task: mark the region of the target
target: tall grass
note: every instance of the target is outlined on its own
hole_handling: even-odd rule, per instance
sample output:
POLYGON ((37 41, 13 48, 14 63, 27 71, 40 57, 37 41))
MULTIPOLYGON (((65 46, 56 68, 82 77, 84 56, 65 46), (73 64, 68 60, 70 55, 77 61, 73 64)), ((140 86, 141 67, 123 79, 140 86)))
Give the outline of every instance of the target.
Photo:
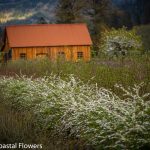
POLYGON ((37 123, 37 121, 34 117, 33 112, 30 111, 18 112, 18 110, 15 110, 11 108, 11 105, 8 105, 0 103, 0 143, 2 144, 15 143, 38 144, 42 144, 42 149, 45 150, 65 150, 67 149, 72 150, 76 148, 88 150, 88 147, 82 145, 82 141, 69 139, 64 139, 64 138, 60 136, 56 138, 57 137, 50 135, 53 134, 49 131, 47 131, 39 129, 39 127, 37 123))
POLYGON ((43 76, 53 73, 64 78, 65 78, 70 74, 74 74, 75 77, 77 77, 86 83, 90 80, 91 83, 97 83, 99 87, 103 87, 108 88, 115 90, 114 88, 114 84, 119 83, 117 84, 121 84, 125 86, 131 86, 136 83, 138 84, 142 82, 148 83, 150 80, 150 57, 148 56, 141 56, 139 57, 132 57, 127 58, 124 60, 112 60, 100 58, 94 59, 87 63, 81 62, 76 63, 70 62, 65 62, 59 61, 55 62, 55 63, 48 60, 43 60, 25 61, 21 60, 12 62, 10 62, 7 64, 0 67, 0 74, 2 75, 6 75, 11 76, 17 74, 24 74, 28 76, 40 77, 43 76))

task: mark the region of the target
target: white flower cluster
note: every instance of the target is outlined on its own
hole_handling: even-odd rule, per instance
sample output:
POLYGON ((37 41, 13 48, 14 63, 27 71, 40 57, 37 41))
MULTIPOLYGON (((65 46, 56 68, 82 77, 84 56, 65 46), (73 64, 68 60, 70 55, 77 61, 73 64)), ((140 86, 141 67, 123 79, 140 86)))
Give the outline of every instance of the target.
POLYGON ((141 50, 142 46, 141 38, 137 35, 136 36, 136 32, 131 30, 131 31, 126 30, 126 28, 121 28, 123 29, 117 29, 119 30, 113 29, 111 30, 104 33, 103 32, 102 38, 102 42, 99 47, 100 47, 100 51, 101 50, 105 53, 111 56, 115 55, 118 56, 124 56, 130 53, 134 52, 134 53, 138 51, 139 50, 141 50))
POLYGON ((85 144, 90 144, 95 146, 99 149, 137 149, 146 144, 150 142, 150 104, 149 93, 144 95, 140 96, 140 89, 143 84, 133 86, 133 88, 125 89, 121 86, 117 85, 125 93, 124 98, 125 99, 121 98, 109 90, 102 88, 98 88, 97 85, 92 85, 81 83, 83 82, 75 78, 71 75, 67 80, 63 80, 59 77, 53 76, 55 75, 51 75, 47 77, 38 78, 34 79, 32 78, 28 78, 24 76, 15 78, 9 77, 0 77, 0 88, 1 96, 4 103, 10 104, 18 109, 27 110, 33 111, 39 122, 39 125, 46 129, 50 129, 64 136, 69 136, 81 139, 87 142, 85 144))

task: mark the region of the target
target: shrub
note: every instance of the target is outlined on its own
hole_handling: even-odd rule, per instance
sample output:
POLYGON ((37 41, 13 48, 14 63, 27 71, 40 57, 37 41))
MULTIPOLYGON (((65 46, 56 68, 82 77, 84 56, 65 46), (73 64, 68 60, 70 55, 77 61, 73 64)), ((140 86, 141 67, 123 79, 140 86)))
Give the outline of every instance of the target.
POLYGON ((102 41, 99 47, 100 51, 104 52, 104 53, 109 55, 110 56, 125 56, 130 53, 134 52, 134 53, 142 49, 142 44, 140 36, 137 35, 135 31, 136 30, 126 30, 126 28, 122 28, 117 30, 116 29, 112 29, 109 31, 103 32, 102 37, 102 41))
POLYGON ((150 54, 150 35, 149 37, 150 29, 150 25, 143 25, 141 26, 136 26, 135 29, 138 35, 140 35, 143 43, 144 49, 145 51, 143 52, 149 52, 150 54))
POLYGON ((0 50, 0 64, 3 60, 3 55, 4 55, 0 50))
POLYGON ((1 95, 4 99, 3 103, 10 105, 20 110, 28 110, 33 111, 35 117, 38 121, 38 125, 44 130, 53 131, 54 135, 63 135, 64 137, 77 138, 84 141, 87 146, 89 144, 94 146, 98 149, 139 149, 146 144, 150 144, 150 108, 149 93, 141 95, 140 89, 144 84, 136 85, 130 89, 125 89, 121 86, 116 85, 119 89, 123 90, 124 94, 124 98, 119 97, 111 91, 104 88, 98 88, 97 85, 91 85, 83 83, 80 79, 76 79, 71 75, 69 79, 63 80, 59 77, 53 75, 46 77, 38 78, 34 79, 23 76, 15 78, 9 77, 10 78, 2 77, 0 79, 0 89, 1 95))

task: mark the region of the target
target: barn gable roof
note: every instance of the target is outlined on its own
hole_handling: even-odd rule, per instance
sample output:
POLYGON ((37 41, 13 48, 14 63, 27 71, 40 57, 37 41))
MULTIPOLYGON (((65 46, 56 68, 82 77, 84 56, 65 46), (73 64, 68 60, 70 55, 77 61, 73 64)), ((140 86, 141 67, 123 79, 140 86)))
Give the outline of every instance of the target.
POLYGON ((6 31, 8 39, 9 45, 11 47, 27 47, 46 46, 54 46, 81 45, 91 45, 92 43, 86 24, 38 24, 36 25, 24 25, 8 26, 6 27, 6 31))

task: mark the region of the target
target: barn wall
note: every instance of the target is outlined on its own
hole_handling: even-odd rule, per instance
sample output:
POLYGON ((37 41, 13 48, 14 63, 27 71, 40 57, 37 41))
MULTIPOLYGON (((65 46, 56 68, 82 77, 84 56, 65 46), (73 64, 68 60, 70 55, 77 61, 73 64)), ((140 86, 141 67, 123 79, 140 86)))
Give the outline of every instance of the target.
POLYGON ((83 52, 83 60, 85 61, 89 61, 90 59, 90 46, 56 46, 58 47, 54 46, 56 47, 38 47, 22 48, 12 48, 12 60, 15 60, 20 59, 20 54, 26 54, 26 58, 29 60, 32 59, 36 59, 37 57, 42 55, 45 54, 52 60, 56 60, 58 57, 58 52, 64 52, 65 54, 65 58, 67 61, 74 60, 72 61, 76 61, 78 60, 77 56, 77 52, 83 52))

